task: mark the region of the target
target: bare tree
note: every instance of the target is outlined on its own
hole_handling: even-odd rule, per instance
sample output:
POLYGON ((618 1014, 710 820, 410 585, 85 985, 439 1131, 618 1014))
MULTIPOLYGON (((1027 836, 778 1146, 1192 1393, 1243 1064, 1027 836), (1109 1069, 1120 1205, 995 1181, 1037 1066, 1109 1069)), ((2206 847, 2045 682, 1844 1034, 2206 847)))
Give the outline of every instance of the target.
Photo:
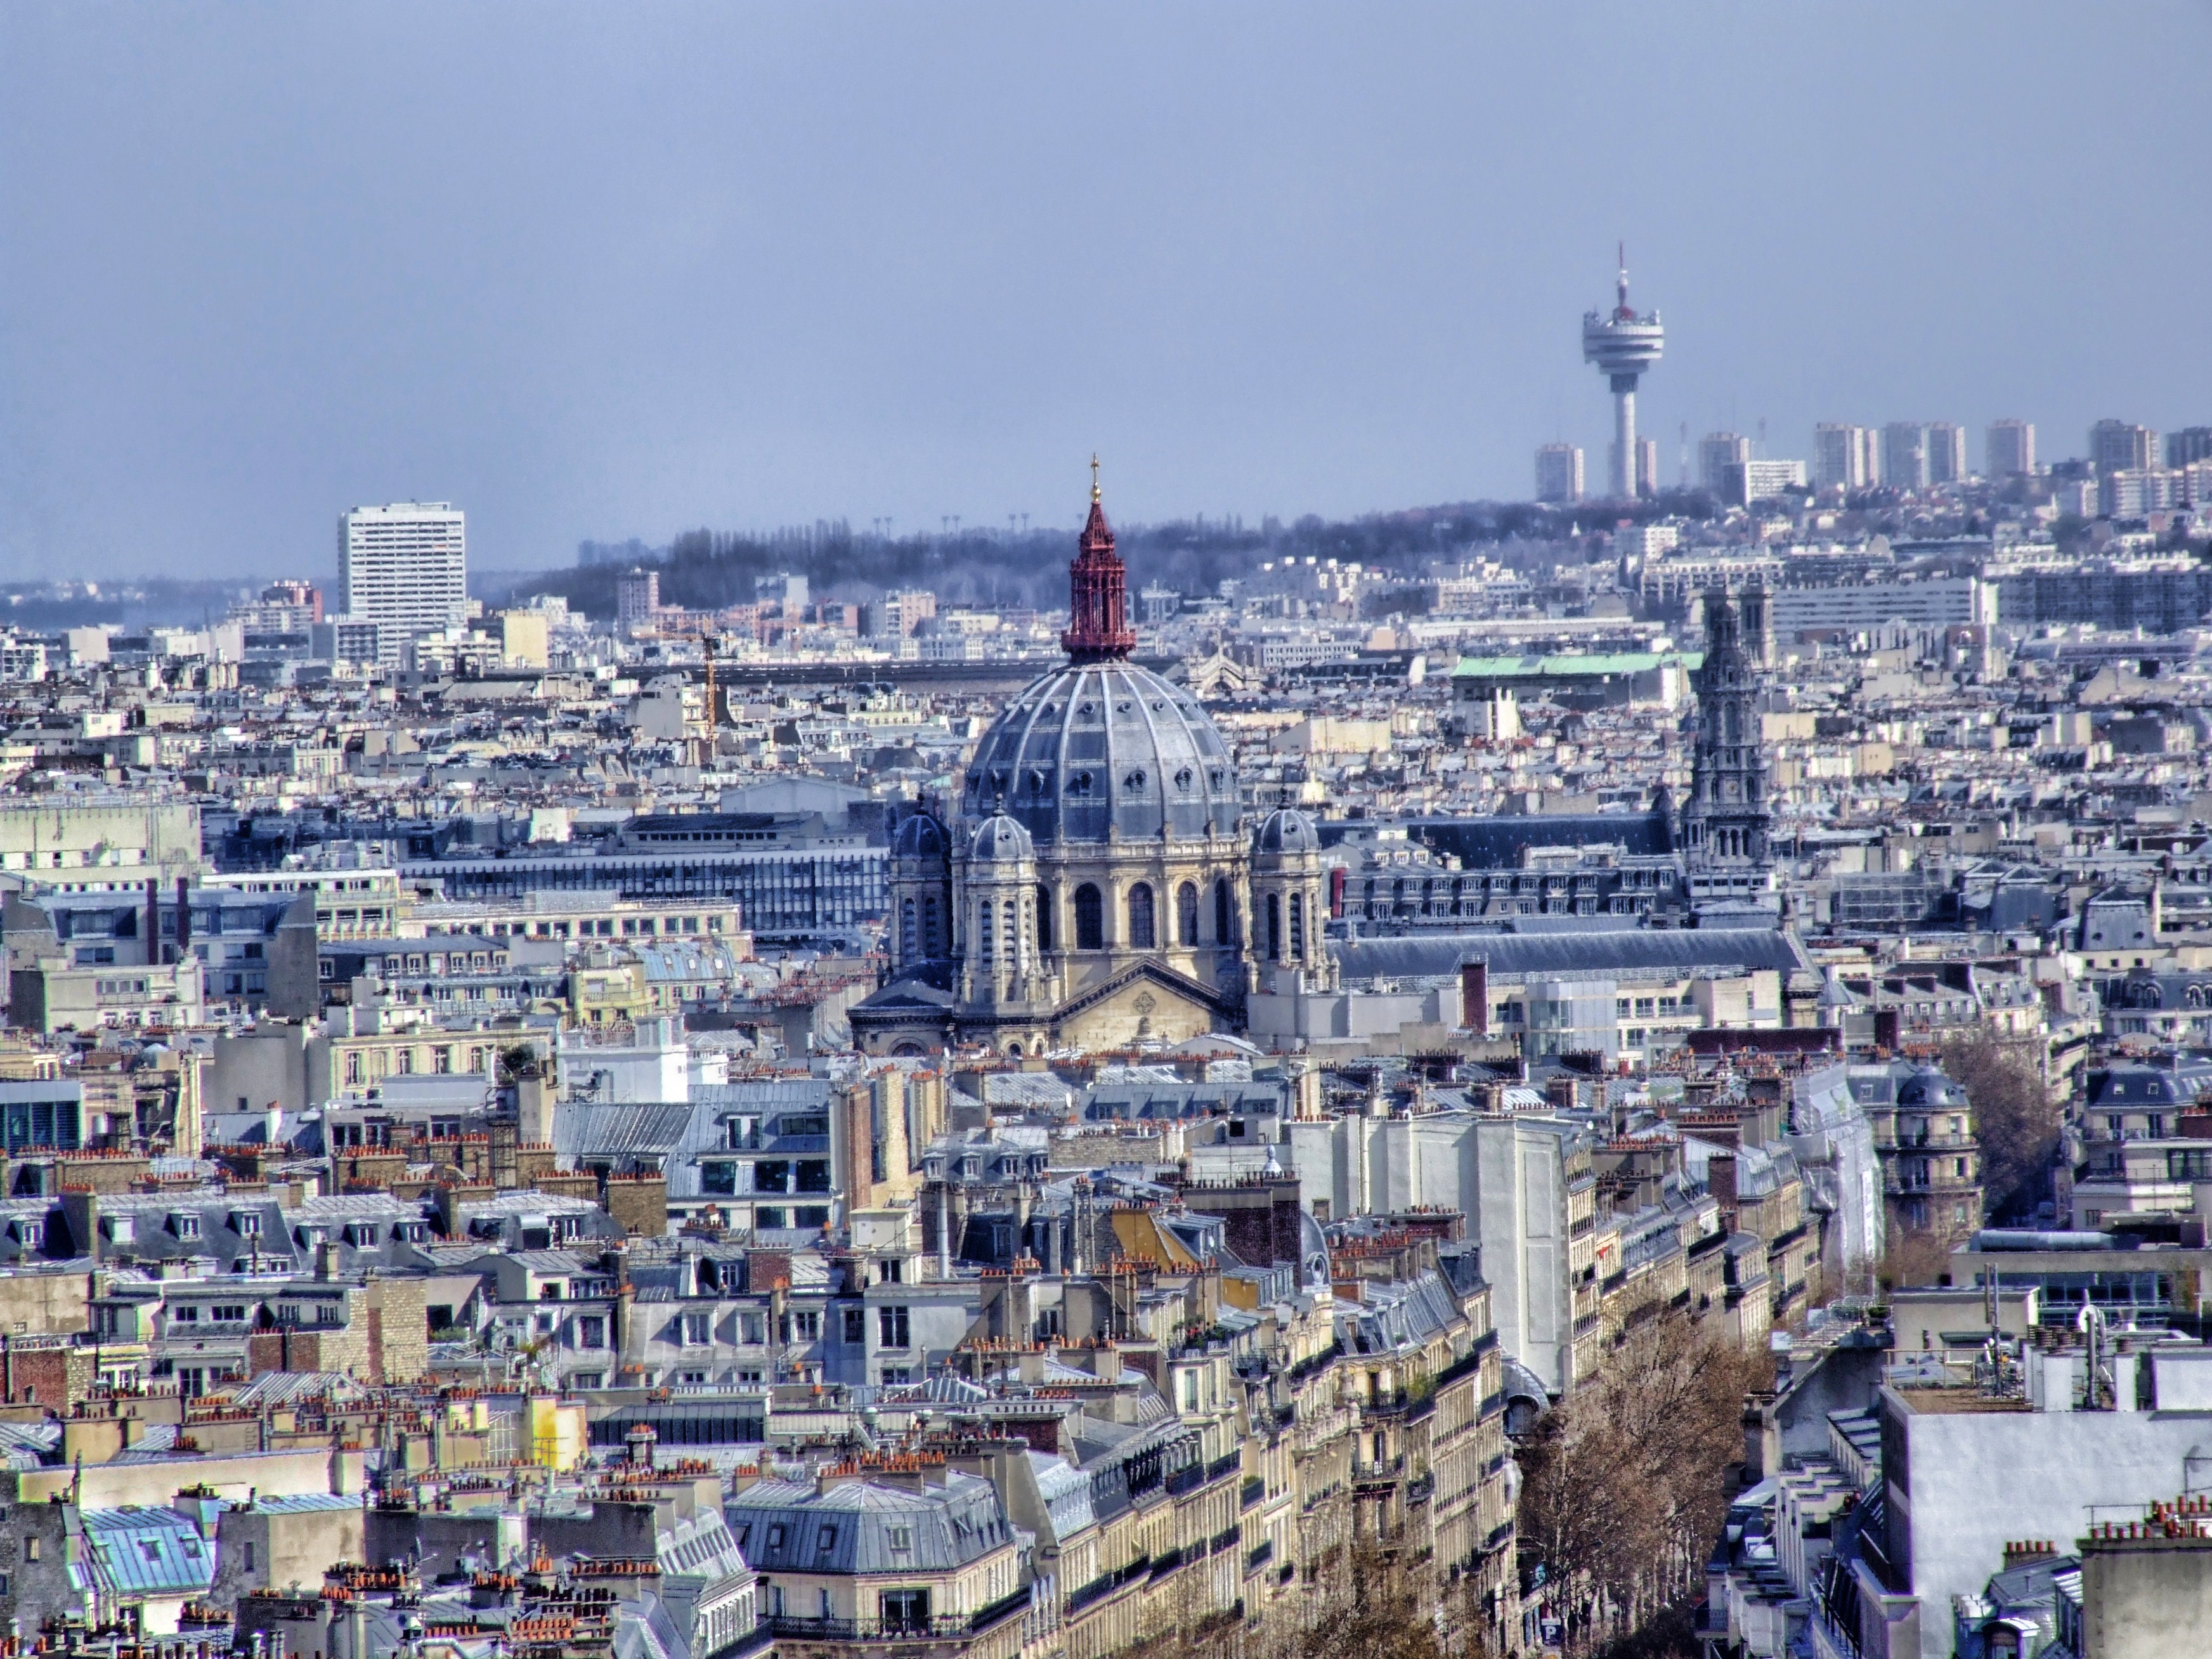
POLYGON ((1935 1285, 1948 1267, 1952 1242, 1944 1235, 1925 1229, 1899 1229, 1889 1233, 1884 1252, 1876 1270, 1876 1279, 1885 1291, 1903 1288, 1935 1285))
POLYGON ((1518 1519, 1524 1554, 1542 1564, 1551 1611, 1564 1623, 1568 1648, 1579 1653, 1644 1629, 1702 1586, 1704 1562, 1726 1510, 1743 1450, 1741 1418, 1744 1394, 1760 1381, 1760 1361, 1679 1311, 1645 1321, 1623 1336, 1601 1376, 1542 1418, 1519 1452, 1524 1475, 1518 1519))
POLYGON ((1979 1146, 1986 1212, 1992 1217, 2033 1217, 2039 1204, 2050 1196, 2050 1172, 2060 1137, 2060 1113, 2043 1080, 2033 1041, 2006 1040, 1984 1026, 1969 1036, 1954 1036, 1944 1044, 1939 1056, 1943 1071, 1965 1089, 1972 1109, 1979 1146))

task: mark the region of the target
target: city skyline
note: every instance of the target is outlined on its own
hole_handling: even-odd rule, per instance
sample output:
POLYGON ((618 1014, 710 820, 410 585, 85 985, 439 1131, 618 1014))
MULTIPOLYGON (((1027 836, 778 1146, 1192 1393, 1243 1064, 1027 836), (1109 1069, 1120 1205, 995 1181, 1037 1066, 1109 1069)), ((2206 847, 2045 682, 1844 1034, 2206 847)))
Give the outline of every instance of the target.
POLYGON ((1670 337, 1640 414, 1671 483, 1681 429, 1770 434, 1764 454, 1808 457, 1816 422, 1954 421, 1973 435, 2005 416, 2034 422, 2045 459, 2075 453, 2096 419, 2199 425, 2212 352, 2188 325, 2206 234, 2166 214, 2156 177, 2119 159, 2201 153, 2185 80, 2209 33, 2201 13, 2147 9, 2120 33, 2089 12, 2052 9, 2022 30, 1899 9, 1686 20, 1616 52, 1620 13, 1364 20, 1297 10, 1261 34, 1231 15, 1039 18, 981 9, 846 29, 836 14, 574 15, 518 40, 489 10, 381 9, 179 21, 22 7, 0 23, 0 217, 16 231, 0 260, 0 564, 122 575, 320 568, 331 514, 352 501, 445 498, 469 509, 481 568, 559 564, 582 539, 664 541, 682 527, 890 518, 896 531, 1065 516, 1068 482, 1096 448, 1131 521, 1227 514, 1343 516, 1454 500, 1527 498, 1533 448, 1569 441, 1603 465, 1609 412, 1570 330, 1610 292, 1616 241, 1670 337), (2123 262, 2067 234, 2059 204, 2093 185, 2113 222, 2161 225, 2123 262), (2007 110, 2062 100, 2084 116, 2066 136, 2008 123, 2007 110), (1927 191, 1888 188, 1906 154, 1948 159, 1927 191), (1108 88, 1097 121, 1068 117, 1071 83, 1108 88), (1470 65, 1512 66, 1467 99, 1470 65), (1987 71, 1965 84, 1945 67, 1970 52, 1987 71), (906 92, 941 88, 914 124, 906 92))

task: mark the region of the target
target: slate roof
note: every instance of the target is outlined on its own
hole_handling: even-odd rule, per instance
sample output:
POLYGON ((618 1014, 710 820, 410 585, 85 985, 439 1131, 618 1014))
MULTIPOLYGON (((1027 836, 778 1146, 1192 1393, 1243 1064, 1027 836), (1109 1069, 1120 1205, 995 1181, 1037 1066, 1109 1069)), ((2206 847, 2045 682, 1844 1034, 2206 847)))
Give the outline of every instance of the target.
POLYGON ((950 1571, 963 1566, 1012 1541, 1012 1534, 991 1482, 955 1471, 947 1473, 943 1487, 931 1485, 920 1491, 863 1480, 843 1481, 824 1492, 798 1483, 766 1480, 748 1487, 725 1504, 725 1514, 748 1564, 759 1571, 868 1574, 950 1571))
MULTIPOLYGON (((1547 814, 1414 817, 1401 821, 1407 837, 1459 860, 1462 871, 1519 867, 1523 848, 1619 844, 1629 856, 1658 856, 1675 850, 1673 818, 1668 811, 1656 808, 1641 813, 1547 814)), ((1364 827, 1361 820, 1333 820, 1317 825, 1324 846, 1335 846, 1364 827)))
POLYGON ((80 1512, 86 1547, 80 1560, 70 1565, 70 1574, 76 1588, 116 1596, 204 1595, 212 1586, 215 1552, 192 1520, 172 1509, 133 1505, 113 1509, 88 1509, 80 1512))
POLYGON ((568 1103, 555 1114, 553 1138, 556 1156, 568 1160, 669 1156, 681 1147, 692 1120, 692 1107, 683 1103, 568 1103))
POLYGON ((1492 975, 1602 975, 1631 971, 1709 972, 1723 967, 1790 972, 1809 965, 1800 944, 1786 933, 1768 928, 1603 929, 1583 933, 1456 933, 1333 940, 1329 943, 1345 980, 1443 978, 1456 973, 1463 961, 1485 961, 1492 975))

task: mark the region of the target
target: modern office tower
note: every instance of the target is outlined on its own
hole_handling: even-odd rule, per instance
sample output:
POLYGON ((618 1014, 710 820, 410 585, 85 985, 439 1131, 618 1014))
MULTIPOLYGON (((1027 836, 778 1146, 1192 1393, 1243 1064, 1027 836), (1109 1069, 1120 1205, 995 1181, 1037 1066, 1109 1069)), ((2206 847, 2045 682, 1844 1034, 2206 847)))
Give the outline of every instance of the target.
POLYGON ((1747 438, 1733 433, 1711 433, 1698 443, 1698 483, 1703 489, 1717 495, 1721 493, 1729 466, 1750 460, 1750 444, 1747 438))
POLYGON ((1925 449, 1928 481, 1932 486, 1959 483, 1967 477, 1966 436, 1963 428, 1954 422, 1930 422, 1925 429, 1925 449))
POLYGON ((2089 433, 2089 458, 2093 469, 2100 474, 2121 471, 2145 471, 2157 465, 2158 434, 2149 428, 2114 419, 2106 419, 2097 422, 2089 433))
POLYGON ((1584 453, 1579 447, 1555 442, 1540 447, 1535 454, 1535 497, 1540 502, 1571 503, 1581 500, 1584 489, 1584 453))
POLYGON ((2001 419, 1989 424, 1985 438, 1985 476, 1995 480, 2014 475, 2031 475, 2035 470, 2035 429, 2033 423, 2016 419, 2001 419))
MULTIPOLYGON (((1656 311, 1638 314, 1629 305, 1624 246, 1620 252, 1616 306, 1610 313, 1586 312, 1582 333, 1584 358, 1606 374, 1615 402, 1615 434, 1610 453, 1610 494, 1618 500, 1644 493, 1636 429, 1635 395, 1640 374, 1660 360, 1663 349, 1663 328, 1656 311)), ((1656 489, 1656 444, 1649 476, 1651 489, 1656 489)))
POLYGON ((1879 434, 1875 429, 1845 423, 1823 422, 1815 427, 1812 475, 1814 488, 1859 490, 1881 483, 1879 434))
POLYGON ((1635 492, 1640 497, 1655 497, 1659 489, 1659 453, 1656 441, 1647 438, 1636 440, 1635 492))
POLYGON ((386 666, 396 666, 405 641, 461 623, 467 615, 465 514, 449 504, 407 502, 356 508, 342 515, 338 526, 339 574, 343 617, 376 622, 380 659, 386 666))
POLYGON ((2166 435, 2164 445, 2166 467, 2179 470, 2197 462, 2212 459, 2212 427, 2199 426, 2184 428, 2166 435))
POLYGON ((650 621, 659 603, 657 571, 636 567, 617 579, 617 605, 618 623, 626 626, 650 621))
POLYGON ((1885 425, 1881 433, 1881 460, 1882 482, 1892 488, 1908 489, 1923 489, 1929 483, 1926 428, 1917 422, 1891 422, 1885 425))

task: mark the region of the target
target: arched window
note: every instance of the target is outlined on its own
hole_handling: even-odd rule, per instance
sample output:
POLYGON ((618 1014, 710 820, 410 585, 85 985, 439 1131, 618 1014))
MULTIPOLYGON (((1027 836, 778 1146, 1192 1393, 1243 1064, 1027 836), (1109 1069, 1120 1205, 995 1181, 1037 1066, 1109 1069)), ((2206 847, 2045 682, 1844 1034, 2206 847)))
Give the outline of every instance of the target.
POLYGON ((910 962, 917 957, 920 946, 917 908, 916 902, 910 896, 902 902, 900 949, 901 963, 910 962))
POLYGON ((1233 901, 1230 881, 1225 877, 1218 878, 1214 886, 1214 933, 1216 945, 1224 946, 1232 945, 1235 939, 1233 901))
POLYGON ((1040 955, 1053 951, 1053 900, 1051 890, 1040 883, 1036 890, 1036 944, 1040 955))
POLYGON ((987 898, 978 906, 978 961, 986 967, 992 965, 994 959, 994 938, 993 905, 987 898))
POLYGON ((1304 895, 1293 893, 1289 900, 1291 956, 1293 960, 1304 962, 1306 957, 1305 928, 1305 909, 1304 895))
POLYGON ((925 955, 934 959, 943 954, 939 935, 939 921, 938 900, 934 896, 926 896, 923 901, 923 937, 925 955))
POLYGON ((1133 949, 1147 950, 1154 948, 1157 944, 1153 890, 1148 884, 1139 883, 1130 888, 1127 897, 1128 923, 1128 943, 1133 949))
POLYGON ((1195 947, 1199 942, 1200 902, 1195 884, 1186 882, 1177 889, 1177 942, 1185 948, 1195 947))
POLYGON ((1100 891, 1095 884, 1086 883, 1078 887, 1073 896, 1075 946, 1079 950, 1096 951, 1103 948, 1103 907, 1100 891))
POLYGON ((1267 896, 1265 925, 1267 955, 1269 960, 1279 960, 1281 957, 1281 909, 1279 896, 1272 892, 1267 896))
POLYGON ((1019 1042, 1009 1043, 1006 1052, 1009 1058, 1018 1060, 1023 1057, 1023 1048, 1019 1042))

